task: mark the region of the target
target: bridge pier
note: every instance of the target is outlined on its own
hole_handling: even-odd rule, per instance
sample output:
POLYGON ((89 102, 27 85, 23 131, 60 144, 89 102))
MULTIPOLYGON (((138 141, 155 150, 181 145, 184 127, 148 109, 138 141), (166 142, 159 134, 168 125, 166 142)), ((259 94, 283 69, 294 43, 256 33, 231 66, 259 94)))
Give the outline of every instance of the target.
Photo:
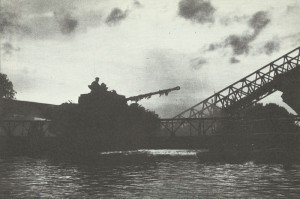
POLYGON ((284 92, 282 96, 283 101, 287 104, 298 114, 300 114, 300 87, 297 87, 299 88, 293 90, 292 92, 295 92, 291 94, 290 92, 284 92))
POLYGON ((282 96, 281 96, 284 102, 290 106, 297 114, 300 114, 300 67, 296 67, 293 71, 290 71, 293 73, 288 73, 281 76, 280 79, 279 83, 276 85, 277 89, 283 92, 282 96))

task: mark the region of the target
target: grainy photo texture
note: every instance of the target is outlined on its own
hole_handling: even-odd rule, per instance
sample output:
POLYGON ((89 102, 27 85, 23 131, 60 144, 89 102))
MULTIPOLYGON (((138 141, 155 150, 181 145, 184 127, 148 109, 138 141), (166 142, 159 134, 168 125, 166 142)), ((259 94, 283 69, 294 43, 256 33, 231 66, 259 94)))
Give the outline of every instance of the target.
POLYGON ((0 0, 0 199, 23 198, 167 198, 173 199, 190 198, 300 198, 300 0, 92 0, 0 0))

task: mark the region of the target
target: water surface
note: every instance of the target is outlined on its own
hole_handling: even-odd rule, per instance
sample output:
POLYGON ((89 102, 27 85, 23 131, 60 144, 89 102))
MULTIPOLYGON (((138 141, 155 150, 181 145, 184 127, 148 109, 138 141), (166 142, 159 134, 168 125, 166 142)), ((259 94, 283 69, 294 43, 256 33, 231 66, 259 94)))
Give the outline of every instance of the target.
POLYGON ((138 151, 107 153, 102 154, 97 162, 89 163, 65 163, 43 159, 24 158, 23 157, 0 159, 0 198, 273 198, 300 198, 300 165, 295 165, 286 169, 283 165, 266 165, 262 164, 258 165, 250 162, 243 164, 212 164, 208 165, 199 163, 195 155, 195 151, 187 150, 142 150, 138 151))

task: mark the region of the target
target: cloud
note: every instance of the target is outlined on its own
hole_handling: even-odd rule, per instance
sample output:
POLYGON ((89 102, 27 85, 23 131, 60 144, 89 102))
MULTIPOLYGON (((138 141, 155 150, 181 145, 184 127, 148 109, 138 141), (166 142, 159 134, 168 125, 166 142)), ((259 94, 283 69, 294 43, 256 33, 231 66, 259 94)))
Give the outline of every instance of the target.
POLYGON ((214 43, 210 44, 207 50, 208 51, 213 51, 219 48, 230 47, 231 47, 233 54, 236 55, 248 54, 250 50, 251 46, 250 47, 251 42, 253 42, 261 32, 269 23, 271 21, 267 12, 265 11, 258 11, 252 15, 247 24, 251 31, 241 34, 233 34, 226 37, 225 40, 219 43, 214 43))
POLYGON ((228 26, 234 23, 240 23, 246 20, 248 20, 246 19, 250 17, 246 15, 238 16, 230 16, 232 15, 223 17, 219 20, 220 24, 225 25, 223 26, 228 26))
POLYGON ((270 55, 275 52, 278 51, 279 51, 280 47, 280 44, 278 40, 272 40, 274 41, 270 41, 266 42, 264 46, 263 47, 263 52, 268 55, 270 55))
POLYGON ((23 1, 15 0, 3 0, 3 9, 0 10, 0 33, 10 30, 10 36, 13 28, 14 33, 20 37, 24 37, 28 39, 49 39, 58 37, 60 35, 70 35, 68 34, 81 31, 85 31, 89 28, 96 27, 103 24, 101 8, 94 5, 99 2, 95 0, 91 0, 85 3, 81 0, 21 0, 23 1))
POLYGON ((247 34, 245 35, 231 35, 226 38, 225 42, 225 46, 229 46, 232 48, 233 52, 233 54, 238 55, 244 54, 248 54, 250 48, 249 43, 254 40, 255 37, 253 35, 247 34))
POLYGON ((208 49, 204 51, 213 51, 224 46, 223 45, 222 43, 211 43, 208 48, 208 49))
POLYGON ((1 6, 0 9, 0 33, 2 37, 8 35, 16 34, 25 30, 25 28, 21 25, 20 20, 21 19, 19 15, 11 9, 4 7, 1 6))
POLYGON ((267 12, 265 11, 259 11, 255 13, 248 22, 249 27, 253 28, 254 29, 254 33, 255 37, 265 28, 270 21, 270 19, 267 12))
POLYGON ((21 48, 17 48, 13 46, 10 42, 4 42, 2 45, 2 50, 3 50, 5 55, 11 55, 13 51, 19 51, 20 49, 21 48))
POLYGON ((16 23, 15 20, 16 22, 16 15, 14 13, 6 11, 7 10, 3 10, 5 9, 1 7, 0 12, 0 33, 2 34, 6 34, 4 33, 10 32, 10 29, 14 28, 16 23))
POLYGON ((233 54, 238 55, 244 54, 248 54, 249 52, 250 47, 250 43, 256 39, 256 38, 260 33, 267 25, 270 21, 269 16, 268 18, 268 13, 264 11, 258 11, 252 16, 248 22, 248 26, 253 29, 253 33, 247 33, 243 35, 231 35, 226 38, 225 42, 225 46, 231 46, 232 50, 233 50, 233 54))
MULTIPOLYGON (((11 81, 13 82, 15 90, 20 94, 20 93, 25 92, 32 90, 34 90, 36 87, 37 82, 41 83, 41 80, 38 81, 34 78, 37 78, 33 75, 37 75, 34 73, 36 72, 25 67, 23 67, 23 68, 18 71, 17 71, 14 73, 10 74, 11 81)), ((40 79, 42 79, 41 77, 40 79)))
POLYGON ((142 7, 142 5, 138 0, 134 0, 133 5, 138 8, 142 7))
POLYGON ((240 62, 241 61, 235 58, 236 57, 231 57, 230 62, 230 63, 235 64, 240 62))
POLYGON ((196 59, 192 59, 190 62, 191 68, 195 70, 198 70, 202 68, 207 62, 207 60, 203 58, 194 58, 196 59))
POLYGON ((45 13, 47 13, 55 11, 62 9, 70 11, 75 9, 79 4, 81 0, 21 0, 23 1, 17 0, 3 0, 9 3, 7 3, 7 5, 13 7, 17 9, 20 7, 22 11, 26 14, 31 13, 29 14, 38 15, 42 15, 45 13))
POLYGON ((299 4, 295 3, 291 4, 286 6, 286 13, 288 14, 295 11, 296 12, 298 13, 299 9, 299 4))
POLYGON ((19 34, 23 34, 22 33, 27 31, 27 28, 20 24, 19 19, 20 21, 20 16, 12 10, 8 8, 4 7, 0 7, 0 38, 1 44, 0 42, 1 47, 0 50, 1 48, 0 54, 9 55, 10 55, 15 51, 19 51, 20 49, 11 43, 12 38, 19 34))
POLYGON ((180 16, 186 19, 203 24, 206 23, 213 23, 214 21, 214 14, 216 10, 209 1, 199 0, 181 0, 179 3, 179 16, 180 16))
POLYGON ((122 11, 122 10, 118 8, 114 8, 110 13, 106 19, 106 21, 105 22, 110 25, 113 25, 118 23, 123 20, 127 17, 128 11, 126 10, 127 11, 122 11))
POLYGON ((71 14, 65 11, 61 11, 59 12, 54 12, 54 14, 55 18, 59 25, 60 30, 62 34, 69 34, 75 31, 75 30, 78 25, 78 20, 74 19, 75 18, 71 16, 71 14))
POLYGON ((23 23, 25 23, 28 28, 29 31, 25 32, 27 33, 22 34, 22 36, 31 39, 45 39, 52 38, 56 36, 61 33, 58 22, 54 17, 53 15, 49 16, 43 16, 37 15, 39 16, 35 16, 31 19, 24 19, 23 23))

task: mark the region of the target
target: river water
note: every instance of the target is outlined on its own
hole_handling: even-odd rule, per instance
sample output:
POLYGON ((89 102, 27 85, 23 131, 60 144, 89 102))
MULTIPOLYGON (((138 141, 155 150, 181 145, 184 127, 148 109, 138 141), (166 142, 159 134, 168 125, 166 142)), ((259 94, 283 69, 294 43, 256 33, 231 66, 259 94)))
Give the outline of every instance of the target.
POLYGON ((87 163, 66 163, 43 159, 38 159, 19 157, 0 159, 0 198, 105 198, 216 198, 300 198, 300 165, 295 165, 287 168, 282 165, 267 165, 261 164, 257 165, 251 162, 243 164, 201 164, 195 155, 196 151, 184 150, 142 150, 131 152, 123 152, 105 153, 99 156, 99 161, 87 163))

